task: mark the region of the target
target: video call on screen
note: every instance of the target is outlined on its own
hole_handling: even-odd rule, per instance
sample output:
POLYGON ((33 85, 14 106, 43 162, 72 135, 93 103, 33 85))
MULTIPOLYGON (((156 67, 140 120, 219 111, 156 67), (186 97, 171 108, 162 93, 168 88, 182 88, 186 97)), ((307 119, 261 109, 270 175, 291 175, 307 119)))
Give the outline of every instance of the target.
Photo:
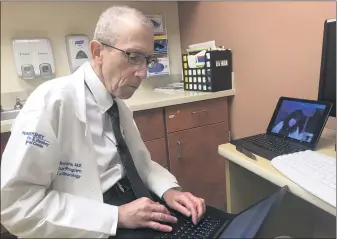
POLYGON ((311 103, 307 103, 285 100, 283 100, 282 104, 279 110, 278 114, 272 127, 271 132, 302 141, 310 143, 311 142, 317 127, 321 121, 323 116, 324 111, 326 107, 325 105, 311 103))

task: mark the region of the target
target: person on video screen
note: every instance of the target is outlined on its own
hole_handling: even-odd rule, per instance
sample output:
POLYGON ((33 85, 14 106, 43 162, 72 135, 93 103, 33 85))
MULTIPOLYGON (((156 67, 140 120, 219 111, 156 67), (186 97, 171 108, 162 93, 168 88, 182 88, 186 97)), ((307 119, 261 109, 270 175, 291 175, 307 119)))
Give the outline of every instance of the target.
POLYGON ((279 122, 273 129, 272 132, 277 133, 281 135, 293 138, 300 139, 302 138, 301 134, 306 120, 306 117, 302 111, 303 110, 295 110, 287 116, 284 120, 279 122))

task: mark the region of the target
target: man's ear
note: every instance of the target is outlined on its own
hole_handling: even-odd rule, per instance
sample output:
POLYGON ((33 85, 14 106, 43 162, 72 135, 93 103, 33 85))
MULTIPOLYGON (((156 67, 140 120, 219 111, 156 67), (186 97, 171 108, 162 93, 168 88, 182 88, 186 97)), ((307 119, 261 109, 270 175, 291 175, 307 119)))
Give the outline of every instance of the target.
POLYGON ((95 40, 92 40, 91 42, 90 40, 89 47, 92 58, 93 61, 97 62, 101 62, 103 58, 102 53, 103 48, 101 43, 95 40))

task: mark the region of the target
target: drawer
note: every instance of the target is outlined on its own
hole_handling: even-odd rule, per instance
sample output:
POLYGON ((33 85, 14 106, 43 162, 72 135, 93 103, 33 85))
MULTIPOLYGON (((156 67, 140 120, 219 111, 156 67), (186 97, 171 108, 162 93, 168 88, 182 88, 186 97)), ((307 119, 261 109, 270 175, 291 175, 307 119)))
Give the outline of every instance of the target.
POLYGON ((158 139, 150 141, 146 141, 145 144, 151 155, 151 159, 154 161, 158 163, 162 166, 166 168, 168 168, 167 157, 166 149, 165 140, 163 137, 162 139, 158 139))
POLYGON ((157 108, 155 109, 145 110, 141 111, 137 111, 133 113, 136 124, 144 141, 155 140, 153 139, 163 138, 165 134, 164 131, 164 126, 163 109, 161 108, 157 108))
POLYGON ((207 100, 166 107, 165 110, 166 125, 167 133, 198 127, 215 123, 224 122, 228 122, 227 102, 227 98, 217 98, 215 99, 207 100))

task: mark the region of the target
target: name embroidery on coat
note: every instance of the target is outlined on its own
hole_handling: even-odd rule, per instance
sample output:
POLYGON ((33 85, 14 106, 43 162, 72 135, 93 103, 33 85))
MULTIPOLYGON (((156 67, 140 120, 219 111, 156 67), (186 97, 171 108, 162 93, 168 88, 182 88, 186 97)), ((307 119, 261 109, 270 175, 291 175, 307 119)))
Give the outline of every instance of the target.
POLYGON ((82 164, 78 163, 65 162, 61 161, 60 162, 58 171, 58 175, 60 176, 64 176, 71 177, 77 179, 81 178, 82 170, 82 164))

